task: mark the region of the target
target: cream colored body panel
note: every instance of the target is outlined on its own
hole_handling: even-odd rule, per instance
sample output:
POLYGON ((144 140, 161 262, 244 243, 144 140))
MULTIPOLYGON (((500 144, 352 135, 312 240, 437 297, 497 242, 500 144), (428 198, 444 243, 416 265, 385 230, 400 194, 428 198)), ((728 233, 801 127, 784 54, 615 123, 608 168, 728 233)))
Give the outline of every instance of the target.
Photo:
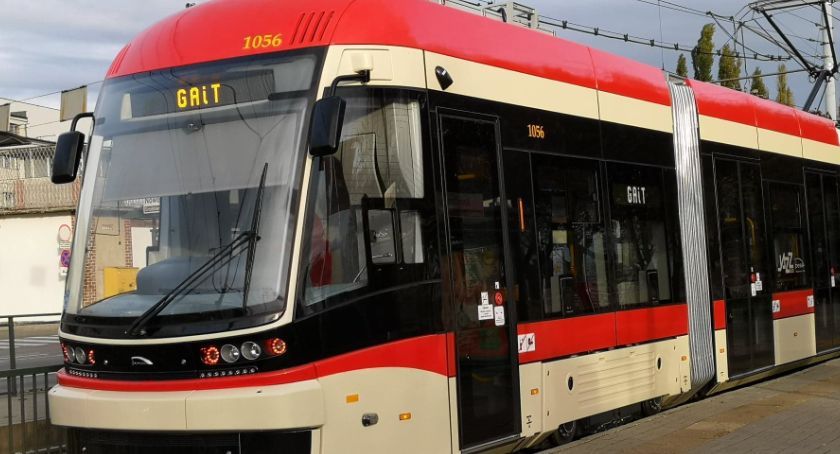
POLYGON ((240 430, 264 430, 318 427, 324 423, 325 418, 322 389, 319 383, 313 380, 275 386, 198 391, 186 398, 186 413, 187 429, 196 431, 217 430, 221 431, 240 430))
POLYGON ((269 430, 315 427, 323 425, 325 418, 322 394, 318 381, 311 380, 295 383, 271 386, 213 390, 153 392, 122 392, 79 389, 58 385, 51 389, 49 394, 51 417, 54 424, 62 426, 123 430, 169 431, 174 430, 204 431, 269 430))
POLYGON ((803 153, 804 158, 812 160, 824 162, 837 165, 840 165, 840 147, 823 143, 808 139, 802 139, 803 153))
POLYGON ((120 430, 187 430, 185 399, 193 392, 139 393, 133 393, 87 390, 57 385, 50 390, 49 395, 50 416, 53 424, 60 426, 120 430))
POLYGON ((426 77, 430 90, 441 90, 434 72, 437 65, 445 68, 453 78, 453 83, 445 92, 466 96, 594 119, 599 118, 598 99, 596 90, 478 63, 426 51, 426 77))
POLYGON ((815 318, 814 314, 808 314, 775 320, 774 319, 773 324, 775 355, 775 364, 780 365, 816 355, 815 322, 815 318))
POLYGON ((542 432, 543 397, 542 380, 542 363, 537 362, 519 366, 520 387, 521 423, 523 437, 529 437, 542 432))
POLYGON ((450 421, 451 453, 457 453, 461 451, 457 448, 460 446, 459 427, 458 399, 457 388, 457 377, 451 377, 448 379, 449 391, 448 397, 449 399, 450 421))
POLYGON ((671 107, 622 96, 602 91, 598 91, 601 120, 610 122, 617 123, 669 133, 673 133, 673 120, 671 107))
POLYGON ((688 336, 684 336, 674 339, 544 363, 543 367, 544 425, 545 430, 553 430, 561 424, 657 397, 680 394, 684 385, 690 385, 689 369, 681 367, 682 358, 688 356, 689 349, 688 336), (569 378, 574 379, 571 392, 568 387, 569 378), (661 368, 657 369, 657 360, 661 358, 661 368))
POLYGON ((758 138, 759 150, 781 154, 798 158, 802 158, 802 138, 766 129, 757 128, 758 138))
POLYGON ((393 453, 397 452, 414 453, 434 453, 449 452, 452 446, 450 437, 445 435, 450 432, 450 408, 448 378, 441 375, 421 370, 402 368, 378 368, 359 370, 333 375, 319 379, 323 391, 326 420, 322 432, 322 448, 324 453, 393 453), (367 427, 362 426, 362 417, 366 414, 377 414, 378 423, 367 427), (400 421, 400 414, 410 413, 410 419, 400 421), (348 402, 347 396, 358 395, 358 401, 348 402))
MULTIPOLYGON (((424 51, 405 47, 385 46, 363 46, 329 46, 325 59, 319 93, 319 97, 324 89, 328 88, 336 76, 356 74, 357 70, 372 63, 371 80, 366 86, 395 86, 425 89, 426 85, 424 57, 424 51)), ((341 83, 342 87, 346 86, 361 85, 355 82, 341 83)))
POLYGON ((758 149, 758 133, 755 127, 699 114, 700 136, 701 140, 707 140, 715 142, 724 143, 746 148, 754 149, 758 149))
POLYGON ((724 329, 714 331, 715 352, 716 374, 717 383, 723 383, 729 380, 727 348, 727 334, 725 329, 724 329))

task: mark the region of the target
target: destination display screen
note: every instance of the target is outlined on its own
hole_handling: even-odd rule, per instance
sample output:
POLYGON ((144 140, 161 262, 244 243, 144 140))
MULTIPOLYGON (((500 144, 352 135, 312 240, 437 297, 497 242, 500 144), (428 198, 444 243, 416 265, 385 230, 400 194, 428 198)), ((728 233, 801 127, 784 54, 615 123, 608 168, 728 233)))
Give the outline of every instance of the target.
POLYGON ((180 75, 175 71, 157 78, 154 85, 143 85, 128 93, 124 103, 129 103, 128 108, 124 105, 123 112, 130 111, 131 118, 138 118, 156 115, 210 108, 267 100, 270 95, 276 91, 275 74, 271 69, 263 69, 255 70, 249 67, 248 70, 209 74, 201 74, 192 70, 180 75))

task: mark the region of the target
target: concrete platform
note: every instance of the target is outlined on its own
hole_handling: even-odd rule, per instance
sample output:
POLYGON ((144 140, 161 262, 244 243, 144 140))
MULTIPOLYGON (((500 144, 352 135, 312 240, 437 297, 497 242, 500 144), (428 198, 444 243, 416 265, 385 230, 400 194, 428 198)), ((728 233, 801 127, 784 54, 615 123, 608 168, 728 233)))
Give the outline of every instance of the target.
POLYGON ((638 420, 604 432, 595 434, 560 447, 545 451, 544 454, 565 453, 688 453, 821 453, 840 452, 840 358, 784 376, 721 394, 675 408, 654 416, 638 420))

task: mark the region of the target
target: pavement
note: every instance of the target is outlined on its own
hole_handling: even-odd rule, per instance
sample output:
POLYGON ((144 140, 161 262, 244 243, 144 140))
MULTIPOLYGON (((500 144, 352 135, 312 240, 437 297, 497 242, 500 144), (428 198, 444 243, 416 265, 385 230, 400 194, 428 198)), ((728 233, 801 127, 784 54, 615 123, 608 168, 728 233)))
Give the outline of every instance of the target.
POLYGON ((654 453, 659 454, 684 453, 840 453, 840 358, 781 377, 727 392, 669 410, 654 416, 638 420, 610 430, 592 435, 563 446, 545 451, 541 454, 620 453, 654 453))
MULTIPOLYGON (((19 325, 15 326, 15 347, 16 367, 19 369, 61 364, 63 360, 58 337, 58 326, 54 323, 45 324, 19 325)), ((10 347, 8 337, 8 328, 4 326, 0 330, 0 370, 6 370, 10 368, 10 347)))

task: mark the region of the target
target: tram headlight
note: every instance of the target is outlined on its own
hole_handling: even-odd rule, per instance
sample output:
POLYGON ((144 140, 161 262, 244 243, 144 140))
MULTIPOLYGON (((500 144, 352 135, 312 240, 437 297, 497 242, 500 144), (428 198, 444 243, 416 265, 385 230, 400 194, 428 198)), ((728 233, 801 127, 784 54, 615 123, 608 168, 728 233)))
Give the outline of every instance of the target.
POLYGON ((251 341, 246 341, 240 346, 242 356, 247 360, 252 361, 258 359, 262 353, 262 349, 258 343, 251 341))
POLYGON ((65 363, 72 363, 74 360, 74 354, 72 353, 72 349, 67 345, 63 343, 61 343, 61 347, 65 363))
POLYGON ((224 344, 221 349, 221 357, 225 362, 230 363, 235 363, 240 357, 240 352, 238 348, 234 345, 230 344, 224 344))
POLYGON ((75 361, 79 364, 85 364, 87 360, 87 355, 85 351, 82 347, 81 347, 76 346, 74 350, 75 361))
POLYGON ((220 359, 220 353, 219 348, 213 345, 209 345, 200 349, 202 363, 208 366, 214 366, 218 364, 220 359))
POLYGON ((278 338, 271 338, 266 341, 266 349, 269 354, 275 356, 279 356, 284 354, 287 350, 287 344, 282 339, 278 338))

